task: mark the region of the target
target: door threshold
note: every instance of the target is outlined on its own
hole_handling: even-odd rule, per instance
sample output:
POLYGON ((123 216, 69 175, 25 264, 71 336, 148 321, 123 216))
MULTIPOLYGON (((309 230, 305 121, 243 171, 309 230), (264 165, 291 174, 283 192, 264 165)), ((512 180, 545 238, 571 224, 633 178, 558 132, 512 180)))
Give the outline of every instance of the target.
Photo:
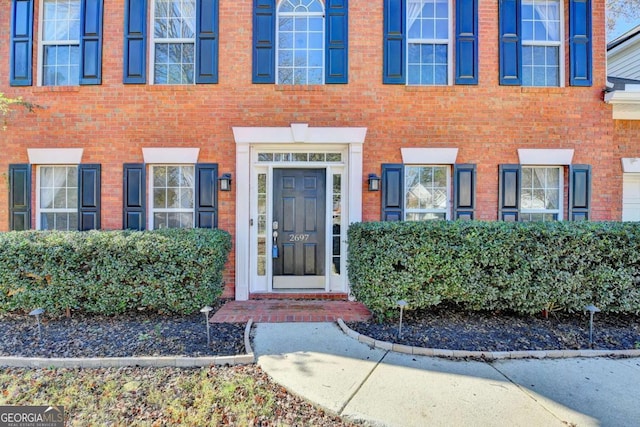
POLYGON ((348 300, 348 294, 343 292, 328 292, 323 289, 287 289, 285 290, 275 290, 272 292, 264 292, 250 293, 249 298, 251 300, 276 299, 307 299, 330 300, 339 300, 344 301, 348 300))

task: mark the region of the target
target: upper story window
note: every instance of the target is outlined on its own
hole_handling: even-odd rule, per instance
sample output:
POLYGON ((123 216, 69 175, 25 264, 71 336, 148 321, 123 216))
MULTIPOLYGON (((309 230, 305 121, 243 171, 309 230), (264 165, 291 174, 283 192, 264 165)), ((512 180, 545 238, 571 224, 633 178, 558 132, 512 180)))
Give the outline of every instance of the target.
POLYGON ((165 85, 214 84, 218 82, 218 0, 155 0, 147 2, 146 0, 126 0, 125 5, 125 23, 123 60, 124 64, 123 84, 147 84, 147 79, 154 84, 165 85), (149 57, 150 67, 146 66, 149 57), (148 37, 147 25, 150 29, 148 37))
POLYGON ((320 0, 282 0, 278 7, 277 44, 277 84, 323 84, 324 80, 324 6, 320 0))
POLYGON ((153 83, 158 84, 193 84, 195 77, 194 73, 195 65, 196 0, 155 0, 153 19, 153 83))
POLYGON ((252 82, 263 84, 301 84, 308 85, 348 83, 348 0, 253 0, 253 39, 252 82))
POLYGON ((383 20, 383 83, 405 85, 477 85, 479 76, 478 65, 478 15, 479 11, 478 0, 461 0, 453 2, 449 0, 385 0, 383 20))
POLYGON ((560 62, 562 46, 561 6, 559 0, 522 0, 522 85, 527 86, 560 86, 560 62))
POLYGON ((80 60, 80 0, 44 0, 43 4, 42 33, 42 61, 43 67, 42 84, 46 86, 73 85, 78 85, 80 76, 79 70, 80 60))
POLYGON ((449 0, 407 0, 407 26, 408 30, 407 43, 408 58, 407 67, 407 85, 446 85, 449 81, 449 65, 451 61, 450 12, 449 0))
POLYGON ((405 220, 413 221, 438 219, 443 220, 448 218, 449 195, 449 166, 413 166, 405 165, 405 210, 405 220))

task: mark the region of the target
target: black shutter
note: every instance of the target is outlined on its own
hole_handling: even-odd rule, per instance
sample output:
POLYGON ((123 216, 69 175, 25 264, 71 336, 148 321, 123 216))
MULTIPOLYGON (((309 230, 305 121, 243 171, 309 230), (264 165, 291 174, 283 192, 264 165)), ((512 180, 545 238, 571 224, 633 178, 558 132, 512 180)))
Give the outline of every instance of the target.
POLYGON ((275 8, 275 0, 254 0, 253 7, 253 68, 252 83, 275 83, 275 21, 276 17, 275 8))
POLYGON ((592 86, 592 25, 591 0, 571 0, 569 5, 570 17, 569 21, 570 33, 569 43, 570 63, 570 84, 573 86, 592 86))
POLYGON ((383 33, 383 84, 406 84, 406 68, 405 64, 406 52, 405 40, 406 34, 406 0, 384 0, 383 33))
POLYGON ((11 164, 9 167, 9 220, 10 230, 20 231, 31 229, 31 165, 27 164, 11 164))
POLYGON ((521 47, 521 0, 499 0, 499 53, 500 85, 521 85, 522 68, 521 47))
POLYGON ((498 219, 511 222, 519 221, 521 173, 521 167, 519 164, 511 165, 505 164, 499 166, 499 206, 498 219))
POLYGON ((123 83, 128 84, 144 84, 146 81, 146 58, 147 28, 146 24, 147 18, 147 0, 127 0, 125 4, 124 54, 124 60, 123 83))
POLYGON ((195 227, 200 228, 217 228, 217 192, 218 170, 217 164, 196 164, 196 180, 195 217, 195 227))
POLYGON ((382 164, 382 183, 381 187, 382 195, 382 221, 400 221, 404 220, 404 164, 382 164))
POLYGON ((456 0, 456 84, 463 85, 478 85, 478 0, 456 0))
POLYGON ((101 178, 100 180, 101 166, 98 164, 80 164, 78 170, 78 230, 83 231, 100 228, 101 178))
POLYGON ((325 83, 332 84, 344 84, 348 83, 348 0, 328 0, 326 8, 325 54, 326 60, 325 79, 325 83))
POLYGON ((196 47, 196 62, 197 70, 195 78, 197 84, 202 84, 206 83, 211 84, 218 83, 218 0, 200 0, 197 2, 196 47))
POLYGON ((32 86, 32 57, 33 35, 33 0, 13 0, 12 5, 11 40, 10 49, 10 86, 32 86))
POLYGON ((475 200, 476 164, 454 164, 454 186, 453 191, 454 195, 453 214, 453 219, 460 219, 471 220, 475 218, 475 200))
POLYGON ((83 0, 81 4, 81 32, 80 49, 81 53, 80 76, 80 84, 85 85, 90 85, 101 84, 102 52, 102 32, 103 10, 103 0, 83 0))
POLYGON ((591 165, 571 165, 569 168, 569 212, 568 217, 570 221, 583 220, 590 220, 590 214, 591 179, 591 165))
POLYGON ((123 164, 124 175, 123 190, 123 229, 144 230, 146 226, 146 171, 145 164, 123 164))

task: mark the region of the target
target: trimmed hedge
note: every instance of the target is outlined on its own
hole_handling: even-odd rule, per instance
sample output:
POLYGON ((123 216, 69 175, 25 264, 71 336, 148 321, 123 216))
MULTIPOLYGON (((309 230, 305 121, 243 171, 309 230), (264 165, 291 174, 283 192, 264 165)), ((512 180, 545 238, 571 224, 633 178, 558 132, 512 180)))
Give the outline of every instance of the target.
POLYGON ((539 313, 543 310, 583 311, 586 305, 594 304, 605 312, 640 313, 640 223, 557 222, 539 223, 521 223, 462 221, 414 222, 358 223, 350 226, 348 233, 348 270, 352 293, 378 316, 395 316, 398 312, 396 301, 405 300, 412 309, 426 308, 444 302, 454 303, 471 310, 507 310, 525 314, 539 313))
POLYGON ((0 312, 29 311, 37 307, 45 308, 48 314, 61 314, 68 308, 83 310, 90 313, 114 314, 142 308, 155 311, 188 314, 196 312, 205 305, 213 303, 223 291, 222 274, 231 246, 230 234, 221 230, 199 229, 166 229, 140 232, 132 231, 48 232, 36 231, 0 233, 0 312))

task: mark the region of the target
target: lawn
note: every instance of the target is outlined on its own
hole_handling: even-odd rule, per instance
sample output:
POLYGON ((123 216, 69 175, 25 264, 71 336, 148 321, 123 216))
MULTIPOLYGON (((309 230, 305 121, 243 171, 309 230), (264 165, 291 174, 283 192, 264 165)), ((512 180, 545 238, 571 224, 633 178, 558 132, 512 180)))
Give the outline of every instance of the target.
POLYGON ((108 425, 119 426, 197 426, 220 425, 253 426, 333 426, 350 424, 290 394, 282 387, 273 382, 256 366, 239 366, 235 367, 214 367, 195 369, 161 368, 44 369, 0 368, 0 405, 64 405, 68 426, 108 425))

